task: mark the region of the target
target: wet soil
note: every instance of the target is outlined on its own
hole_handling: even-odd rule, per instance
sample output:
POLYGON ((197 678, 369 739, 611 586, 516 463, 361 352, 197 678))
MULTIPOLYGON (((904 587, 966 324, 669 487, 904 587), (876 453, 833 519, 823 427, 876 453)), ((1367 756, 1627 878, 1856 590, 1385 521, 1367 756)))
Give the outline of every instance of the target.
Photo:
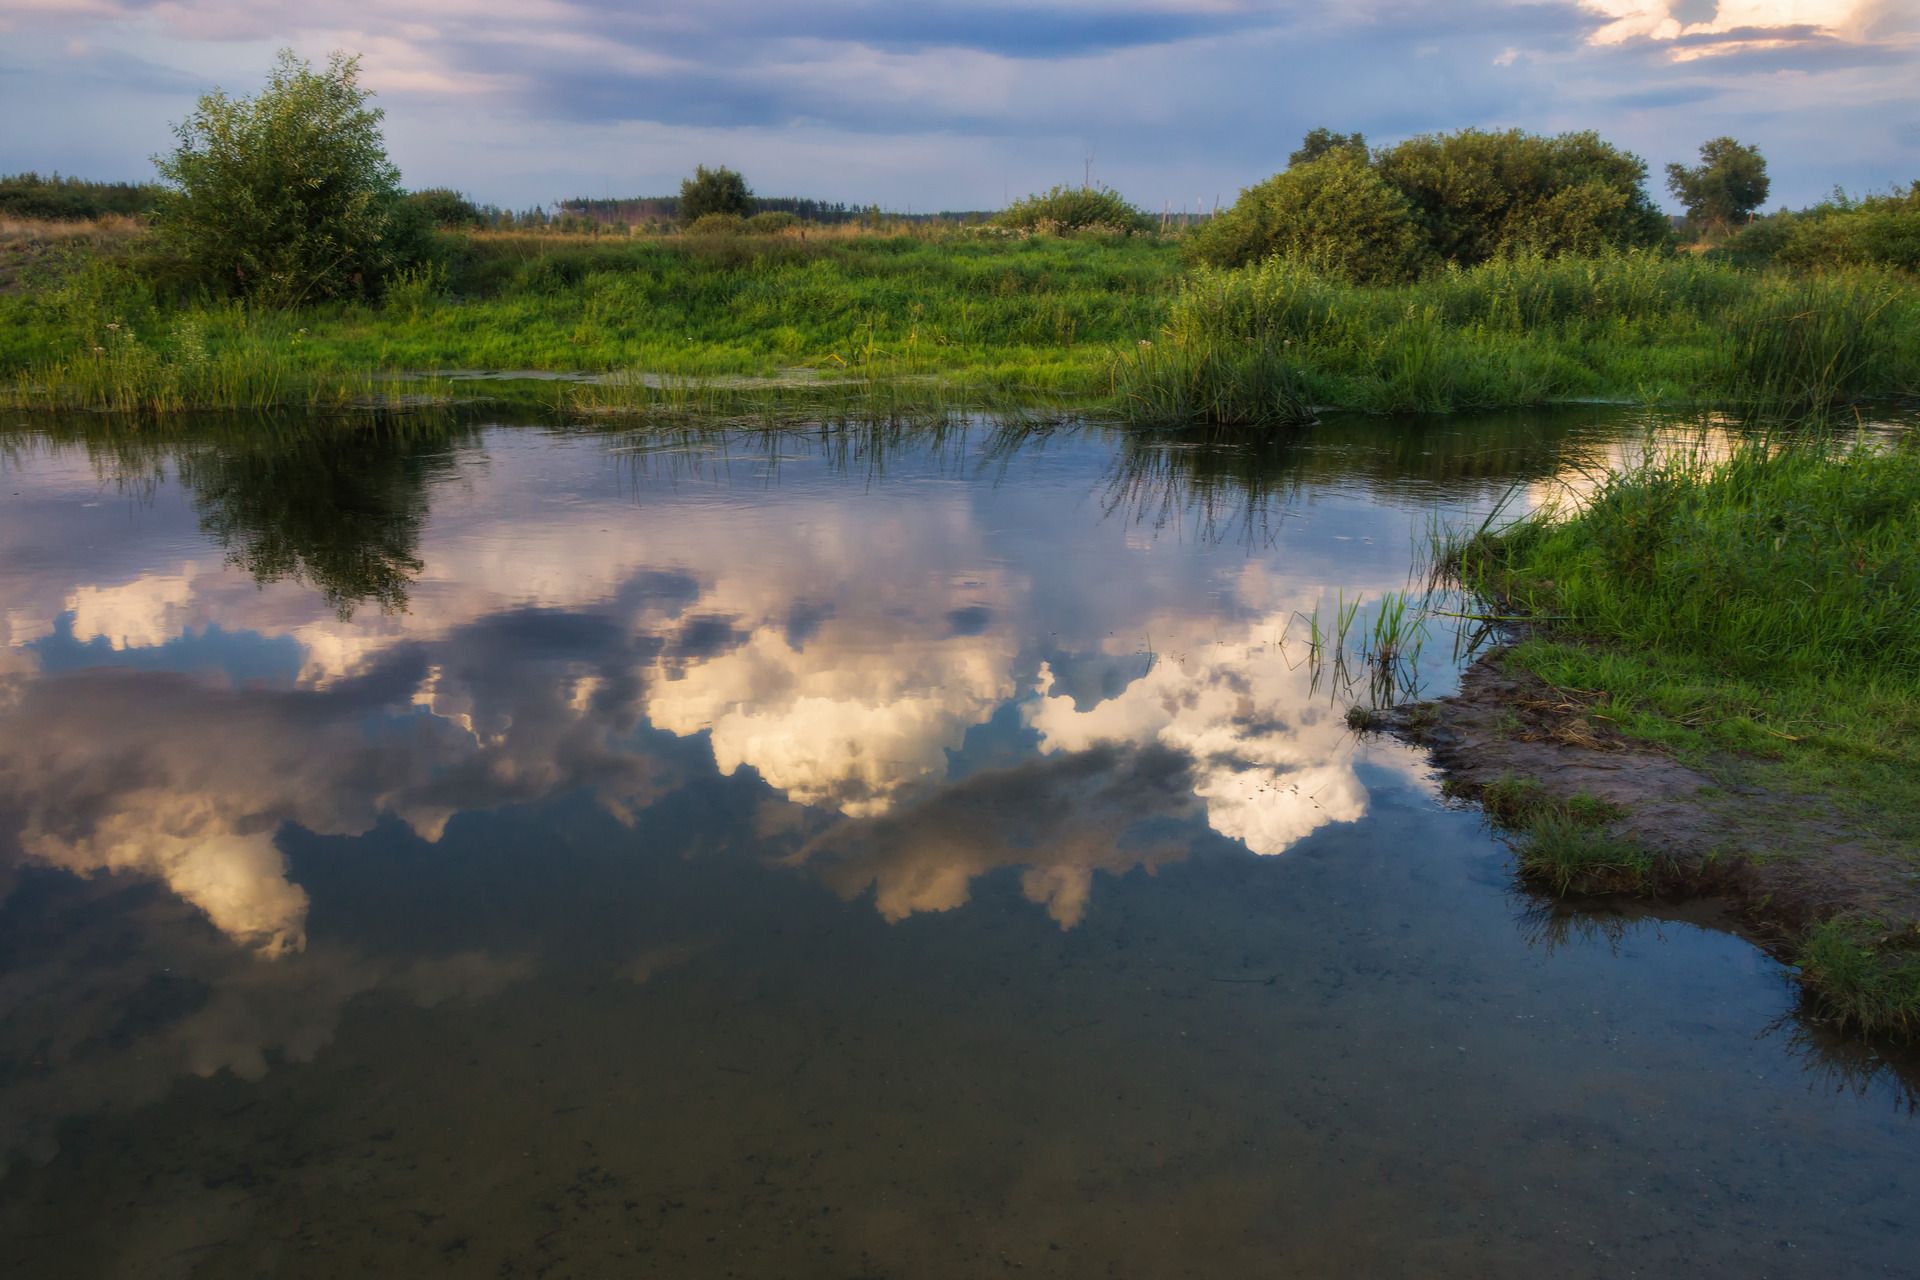
POLYGON ((1792 793, 1742 780, 1758 775, 1753 761, 1710 761, 1715 777, 1615 731, 1606 722, 1600 693, 1560 689, 1504 663, 1504 649, 1482 655, 1463 675, 1457 695, 1401 706, 1384 716, 1380 728, 1429 749, 1455 795, 1476 800, 1495 782, 1512 778, 1535 783, 1544 799, 1564 802, 1579 794, 1599 798, 1620 811, 1608 834, 1633 841, 1655 857, 1649 893, 1667 899, 1714 898, 1724 903, 1732 927, 1785 958, 1806 927, 1834 916, 1849 916, 1884 922, 1892 934, 1920 928, 1920 862, 1849 820, 1818 794, 1792 793))

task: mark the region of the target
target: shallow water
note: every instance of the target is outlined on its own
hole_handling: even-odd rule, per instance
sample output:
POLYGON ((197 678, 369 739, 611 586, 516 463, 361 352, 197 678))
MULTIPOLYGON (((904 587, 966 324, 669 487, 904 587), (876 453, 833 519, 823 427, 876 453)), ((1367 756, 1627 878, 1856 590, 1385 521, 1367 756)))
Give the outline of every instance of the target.
MULTIPOLYGON (((1430 425, 1334 425, 1286 447, 1065 431, 658 433, 418 426, 400 432, 19 430, 0 438, 0 1211, 10 1276, 650 1275, 657 1276, 1914 1275, 1920 1126, 1897 1071, 1802 1024, 1780 966, 1706 921, 1552 911, 1514 886, 1510 855, 1472 812, 1447 805, 1418 752, 1348 732, 1342 713, 1367 691, 1309 653, 1307 617, 1408 587, 1430 530, 1573 485, 1646 424, 1600 413, 1430 425)), ((1433 630, 1412 679, 1443 693, 1456 671, 1452 635, 1433 630)))

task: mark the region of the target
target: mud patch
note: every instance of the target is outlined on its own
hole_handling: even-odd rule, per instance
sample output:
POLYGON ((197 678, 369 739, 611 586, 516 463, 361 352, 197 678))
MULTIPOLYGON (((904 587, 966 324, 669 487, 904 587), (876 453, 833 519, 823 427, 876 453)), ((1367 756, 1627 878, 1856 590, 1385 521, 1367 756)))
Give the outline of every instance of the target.
POLYGON ((1605 834, 1645 850, 1653 863, 1641 891, 1666 898, 1722 898, 1732 927, 1792 963, 1806 929, 1821 921, 1842 918, 1878 921, 1892 937, 1920 933, 1920 872, 1911 849, 1896 849, 1852 823, 1820 795, 1784 792, 1751 781, 1762 774, 1752 761, 1711 762, 1711 775, 1617 732, 1606 722, 1603 693, 1557 688, 1505 664, 1503 649, 1479 658, 1464 674, 1456 696, 1402 706, 1375 718, 1372 726, 1428 748, 1454 794, 1480 801, 1518 783, 1549 803, 1603 808, 1605 834))

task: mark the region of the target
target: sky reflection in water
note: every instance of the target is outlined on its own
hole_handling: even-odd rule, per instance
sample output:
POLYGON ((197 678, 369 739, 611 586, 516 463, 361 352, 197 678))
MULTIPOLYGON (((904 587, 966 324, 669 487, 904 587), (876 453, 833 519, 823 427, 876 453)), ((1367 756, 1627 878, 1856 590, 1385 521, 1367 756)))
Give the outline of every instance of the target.
MULTIPOLYGON (((1524 1030, 1540 1061, 1503 1087, 1525 1093, 1578 1067, 1591 1022, 1566 1001, 1612 1000, 1634 1062, 1604 1069, 1574 1088, 1620 1107, 1605 1070, 1670 1072, 1676 1098, 1727 1070, 1791 1079, 1787 1042, 1751 1036, 1791 1008, 1783 982, 1742 944, 1693 927, 1620 923, 1610 937, 1560 939, 1576 970, 1526 939, 1502 855, 1469 815, 1443 811, 1417 754, 1346 728, 1345 700, 1306 656, 1304 616, 1407 587, 1431 523, 1486 512, 1516 485, 1535 501, 1633 435, 1605 420, 1334 429, 1295 446, 1211 448, 1195 442, 1060 431, 1014 440, 985 427, 935 437, 697 434, 685 439, 516 428, 369 435, 344 446, 296 434, 246 443, 191 434, 151 446, 101 436, 14 437, 0 514, 0 941, 8 1028, 0 1142, 56 1239, 79 1188, 117 1188, 204 1101, 180 1080, 206 1080, 309 1118, 363 1105, 336 1079, 393 1036, 425 1046, 476 1019, 512 1029, 506 1041, 460 1050, 479 1068, 456 1092, 487 1148, 513 1130, 526 1100, 500 1083, 530 1068, 521 1047, 538 1023, 571 1045, 562 1068, 591 1112, 632 1089, 610 1065, 637 1052, 618 1029, 631 996, 659 989, 658 1045, 793 1062, 790 1084, 716 1127, 748 1147, 793 1156, 783 1097, 806 1098, 817 1116, 861 1109, 808 1071, 848 1069, 820 1039, 870 1040, 890 1018, 919 1038, 883 1051, 950 1076, 959 1098, 985 1091, 1004 1121, 1010 1084, 1041 1056, 1064 1088, 1144 1053, 1154 1064, 1115 1175, 1149 1133, 1185 1151, 1199 1173, 1160 1168, 1165 1223, 1193 1221, 1210 1181, 1255 1220, 1273 1172, 1239 1169, 1207 1122, 1161 1132, 1186 1074, 1232 1063, 1246 1084, 1277 1047, 1461 1102, 1449 1133, 1495 1102, 1485 1083, 1429 1063, 1355 1063, 1361 1045, 1524 1030), (1177 988, 1211 1060, 1145 1032, 1177 988), (1052 985, 1102 1028, 1072 1035, 1052 985), (951 913, 937 931, 903 930, 912 916, 951 913), (1281 1011, 1243 1023, 1266 992, 1281 1011)), ((1089 1224, 1063 1206, 1120 1202, 1071 1188, 1060 1151, 1024 1162, 983 1144, 965 1187, 833 1243, 883 1266, 964 1272, 972 1264, 924 1251, 966 1203, 1051 1177, 1041 1216, 1071 1235, 1089 1224)), ((1769 1086, 1762 1112, 1818 1113, 1863 1170, 1914 1138, 1885 1111, 1886 1080, 1862 1085, 1864 1102, 1769 1086)), ((1252 1109, 1248 1129, 1293 1150, 1306 1177, 1317 1161, 1381 1162, 1406 1154, 1373 1118, 1365 1158, 1252 1109)), ((196 1190, 185 1220, 253 1242, 270 1223, 196 1190)), ((512 1231, 481 1243, 467 1206, 461 1256, 538 1260, 512 1231)), ((881 1157, 863 1144, 831 1193, 864 1202, 881 1157)), ((492 1183, 510 1220, 554 1161, 492 1183)), ((202 1140, 221 1154, 272 1165, 251 1131, 202 1140)), ((1503 1248, 1561 1259, 1554 1228, 1513 1233, 1503 1248)), ((640 1234, 703 1266, 698 1240, 659 1223, 640 1234)), ((703 1138, 656 1133, 681 1178, 703 1138)), ((1357 1096, 1321 1074, 1309 1088, 1346 1115, 1357 1096)), ((1429 687, 1449 681, 1449 636, 1431 640, 1429 687)), ((209 1273, 246 1273, 248 1248, 215 1249, 209 1273)), ((753 1243, 765 1265, 790 1265, 777 1231, 753 1243)), ((1244 1256, 1218 1241, 1190 1257, 1234 1267, 1244 1256)), ((1247 1109, 1229 1080, 1209 1083, 1216 1107, 1247 1109)), ((374 1087, 404 1096, 418 1066, 377 1067, 399 1083, 374 1087)), ((158 1246, 137 1231, 116 1265, 158 1246)), ((1700 1158, 1739 1163, 1736 1140, 1700 1158)))

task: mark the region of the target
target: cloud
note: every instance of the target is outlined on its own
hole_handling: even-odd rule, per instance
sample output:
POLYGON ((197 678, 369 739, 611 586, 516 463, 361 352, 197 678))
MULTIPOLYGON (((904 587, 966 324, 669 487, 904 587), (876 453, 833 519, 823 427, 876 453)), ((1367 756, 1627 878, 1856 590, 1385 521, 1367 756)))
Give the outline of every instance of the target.
POLYGON ((880 915, 896 922, 916 913, 954 910, 969 901, 973 880, 997 870, 1020 867, 1022 892, 1065 929, 1079 924, 1086 910, 1095 870, 1114 874, 1181 861, 1188 855, 1185 839, 1142 836, 1136 830, 1150 819, 1183 817, 1194 809, 1189 757, 1157 746, 1135 749, 1104 745, 1068 756, 982 772, 932 792, 895 812, 839 825, 808 843, 792 861, 807 866, 844 897, 852 898, 872 887, 880 915))
MULTIPOLYGON (((363 51, 367 82, 382 93, 397 158, 413 184, 448 183, 518 206, 570 195, 668 191, 697 162, 742 166, 759 190, 918 208, 993 207, 1005 195, 1080 177, 1090 148, 1100 177, 1149 205, 1205 203, 1268 175, 1309 126, 1360 128, 1379 140, 1466 125, 1612 129, 1619 97, 1649 113, 1673 104, 1657 96, 1690 67, 1719 64, 1687 120, 1697 131, 1751 134, 1773 155, 1780 188, 1817 197, 1837 181, 1884 187, 1920 160, 1894 133, 1823 148, 1844 121, 1914 106, 1917 19, 1909 5, 1861 0, 1474 0, 1448 5, 1391 0, 1337 6, 1169 0, 1024 6, 946 0, 914 6, 847 0, 801 8, 747 0, 662 11, 593 0, 455 5, 439 0, 399 0, 377 9, 341 0, 100 1, 75 8, 0 0, 17 34, 0 80, 19 130, 9 164, 130 174, 166 142, 165 121, 185 115, 192 85, 256 85, 275 43, 318 57, 335 47, 363 51), (1742 89, 1783 71, 1818 78, 1766 91, 1774 111, 1752 116, 1742 89)), ((1625 123, 1623 140, 1659 163, 1685 153, 1670 120, 1625 123)))

